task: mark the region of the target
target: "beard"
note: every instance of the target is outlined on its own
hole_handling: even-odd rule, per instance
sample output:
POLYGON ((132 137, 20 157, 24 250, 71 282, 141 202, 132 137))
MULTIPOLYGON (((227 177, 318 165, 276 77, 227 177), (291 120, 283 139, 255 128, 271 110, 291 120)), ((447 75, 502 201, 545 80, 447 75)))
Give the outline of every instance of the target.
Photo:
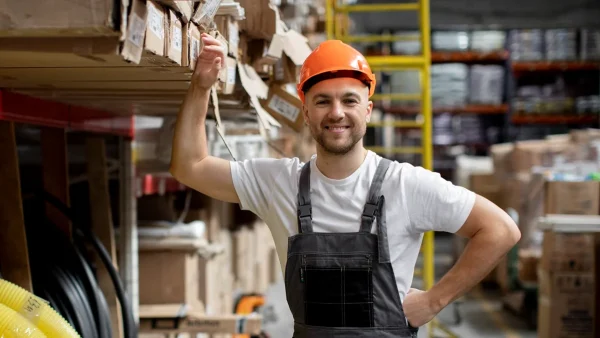
POLYGON ((311 127, 310 130, 313 137, 316 141, 326 152, 330 154, 339 156, 344 155, 351 151, 356 145, 364 136, 367 130, 357 130, 354 128, 350 128, 350 134, 348 137, 344 136, 343 138, 337 138, 327 135, 327 131, 325 129, 317 130, 311 127))

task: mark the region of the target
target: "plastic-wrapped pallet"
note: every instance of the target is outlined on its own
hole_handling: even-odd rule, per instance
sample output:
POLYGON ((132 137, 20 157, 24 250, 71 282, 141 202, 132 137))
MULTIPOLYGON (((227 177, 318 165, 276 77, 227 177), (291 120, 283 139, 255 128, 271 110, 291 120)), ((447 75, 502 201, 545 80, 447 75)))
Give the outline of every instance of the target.
POLYGON ((543 37, 542 30, 536 29, 531 30, 510 30, 510 45, 509 49, 511 53, 511 58, 514 60, 529 60, 534 61, 543 59, 543 37))
POLYGON ((470 69, 470 86, 469 90, 470 94, 470 102, 478 104, 491 104, 498 105, 502 103, 504 83, 504 70, 502 66, 496 65, 473 65, 470 69))
POLYGON ((431 67, 431 75, 432 99, 434 107, 451 107, 462 106, 466 104, 468 96, 468 85, 467 81, 468 77, 468 65, 457 63, 449 63, 447 64, 436 64, 431 67))
POLYGON ((391 72, 389 77, 390 85, 390 92, 395 93, 412 94, 420 92, 420 80, 419 71, 409 70, 404 70, 400 71, 391 72))
POLYGON ((465 144, 469 144, 484 143, 484 138, 483 127, 481 123, 480 119, 478 115, 458 115, 454 116, 455 120, 455 125, 457 129, 455 138, 457 143, 465 144))
POLYGON ((581 29, 581 33, 580 50, 581 60, 600 60, 600 30, 581 29))
POLYGON ((576 49, 577 43, 577 32, 573 29, 550 29, 545 31, 545 47, 546 59, 551 60, 575 60, 577 57, 576 49))
POLYGON ((503 31, 473 31, 471 34, 471 50, 483 52, 496 51, 505 49, 506 39, 506 33, 503 31))
POLYGON ((458 51, 464 51, 468 50, 469 46, 469 33, 465 31, 436 31, 431 34, 432 44, 432 50, 458 51))
POLYGON ((434 115, 433 120, 433 138, 432 143, 438 145, 449 145, 454 143, 453 121, 453 117, 451 113, 443 113, 434 115))
POLYGON ((394 54, 403 55, 421 55, 421 44, 419 39, 411 40, 407 38, 415 35, 419 36, 419 31, 407 31, 405 32, 398 32, 393 35, 395 36, 405 38, 407 39, 403 41, 395 41, 392 45, 392 49, 394 54))

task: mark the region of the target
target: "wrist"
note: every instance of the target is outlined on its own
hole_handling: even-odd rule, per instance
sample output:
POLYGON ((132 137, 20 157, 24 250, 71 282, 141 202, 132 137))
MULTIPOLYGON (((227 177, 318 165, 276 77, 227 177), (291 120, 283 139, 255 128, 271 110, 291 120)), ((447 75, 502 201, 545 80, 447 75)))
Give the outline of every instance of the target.
POLYGON ((189 87, 189 91, 196 95, 205 95, 210 96, 210 92, 212 88, 212 86, 208 86, 208 87, 197 82, 192 80, 189 87))
POLYGON ((448 297, 444 295, 437 292, 436 291, 435 287, 427 291, 429 307, 435 311, 437 314, 449 304, 448 297))

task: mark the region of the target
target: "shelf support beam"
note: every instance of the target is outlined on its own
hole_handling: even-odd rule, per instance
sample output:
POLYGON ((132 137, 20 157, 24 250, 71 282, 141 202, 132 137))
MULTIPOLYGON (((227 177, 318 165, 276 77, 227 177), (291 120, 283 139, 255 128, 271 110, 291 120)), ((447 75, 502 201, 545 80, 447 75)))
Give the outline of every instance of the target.
POLYGON ((0 121, 0 155, 1 159, 0 164, 0 215, 0 272, 3 278, 21 287, 30 292, 32 291, 32 284, 26 233, 22 202, 18 157, 14 126, 13 122, 0 121))

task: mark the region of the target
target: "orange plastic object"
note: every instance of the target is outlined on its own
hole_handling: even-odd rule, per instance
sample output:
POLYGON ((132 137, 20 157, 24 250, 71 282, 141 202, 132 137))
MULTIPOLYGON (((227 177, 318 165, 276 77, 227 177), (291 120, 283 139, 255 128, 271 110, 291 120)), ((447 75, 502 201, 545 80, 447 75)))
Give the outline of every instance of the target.
MULTIPOLYGON (((265 304, 265 300, 263 296, 243 296, 238 303, 236 307, 236 314, 251 314, 257 307, 261 307, 265 304)), ((235 338, 250 338, 250 335, 242 334, 232 336, 235 338)))
POLYGON ((376 79, 365 57, 355 49, 339 40, 328 40, 323 42, 307 57, 302 66, 300 73, 300 78, 297 87, 298 94, 302 102, 305 101, 303 88, 306 82, 315 76, 327 73, 333 73, 341 71, 354 71, 359 73, 358 79, 364 81, 370 87, 369 97, 374 94, 376 83, 376 79))

